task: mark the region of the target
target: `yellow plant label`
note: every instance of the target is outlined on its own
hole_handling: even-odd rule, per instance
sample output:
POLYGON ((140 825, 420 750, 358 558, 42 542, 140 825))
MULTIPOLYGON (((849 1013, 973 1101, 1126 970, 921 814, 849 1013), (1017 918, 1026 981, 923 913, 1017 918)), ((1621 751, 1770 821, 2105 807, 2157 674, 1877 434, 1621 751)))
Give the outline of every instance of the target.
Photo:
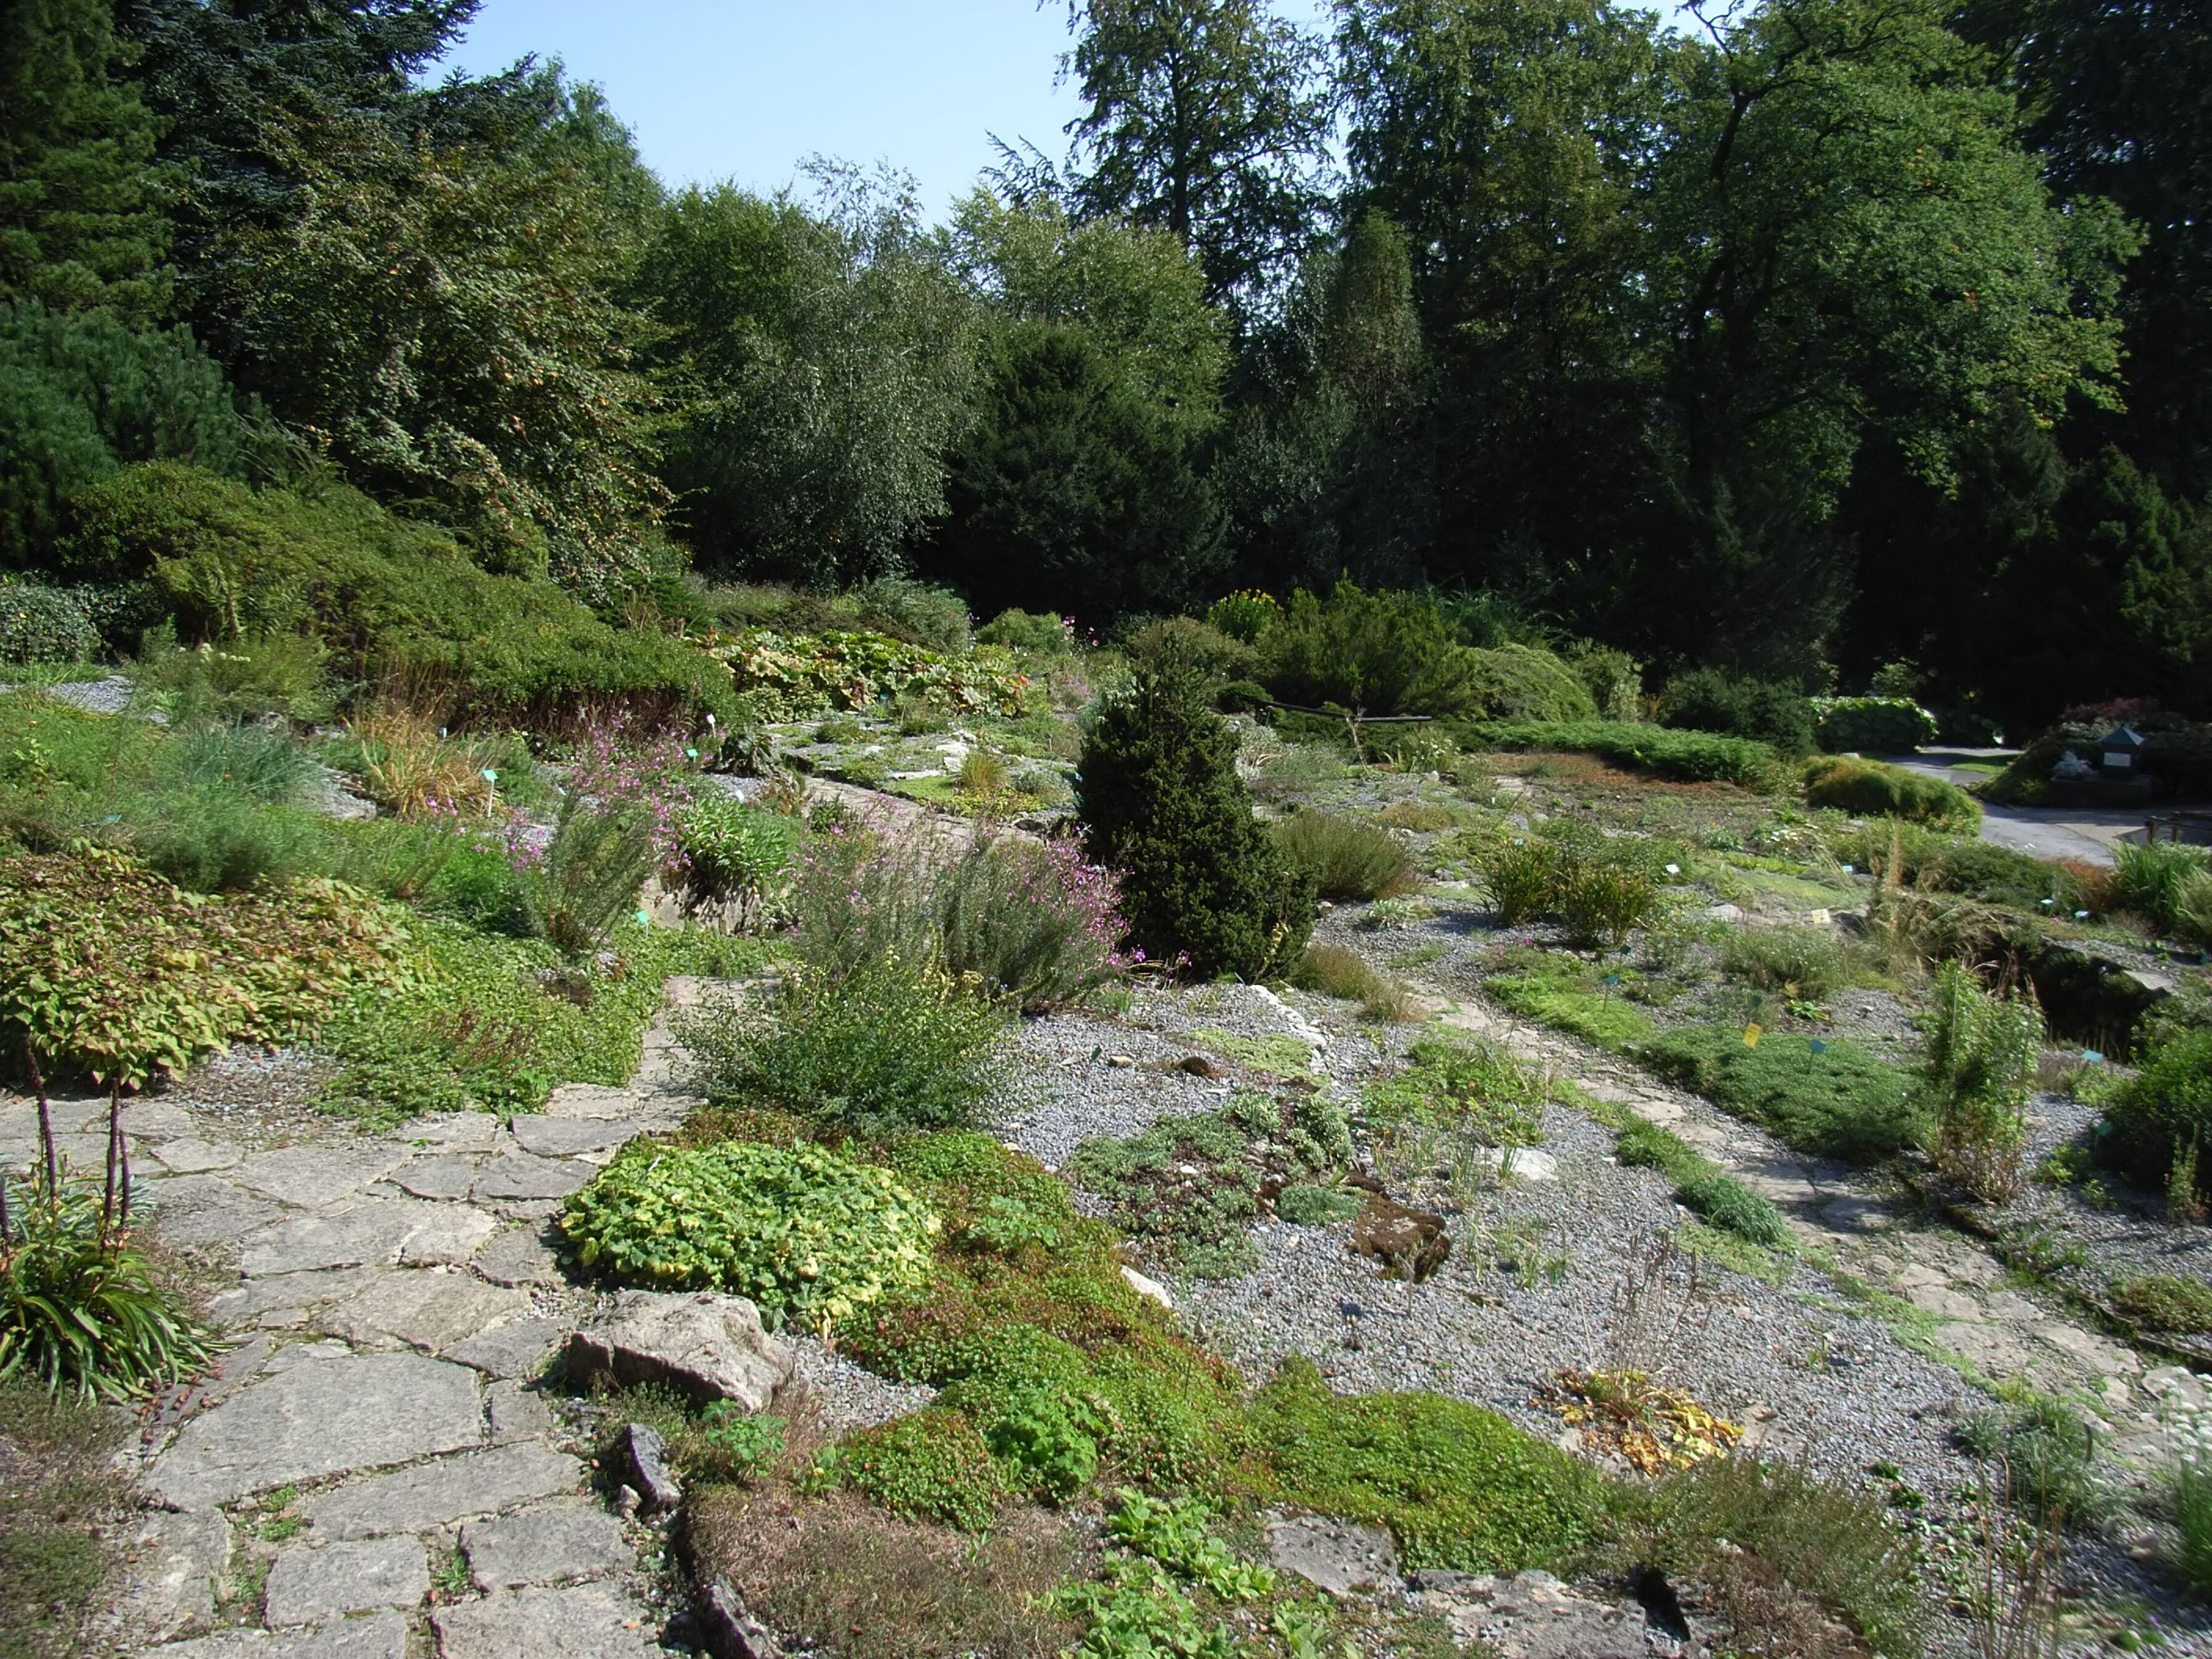
POLYGON ((1753 1048, 1757 1046, 1762 1033, 1762 1027, 1755 1022, 1747 1024, 1744 1031, 1743 1041, 1746 1047, 1753 1048))

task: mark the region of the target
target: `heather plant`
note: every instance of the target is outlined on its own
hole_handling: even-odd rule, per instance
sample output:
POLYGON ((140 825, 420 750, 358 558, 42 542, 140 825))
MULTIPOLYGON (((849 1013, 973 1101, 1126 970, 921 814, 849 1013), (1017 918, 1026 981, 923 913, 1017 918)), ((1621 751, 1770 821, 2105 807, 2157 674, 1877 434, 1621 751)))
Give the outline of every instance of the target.
POLYGON ((519 832, 509 841, 514 866, 526 877, 533 921, 542 936, 574 957, 601 949, 614 927, 633 908, 643 881, 657 869, 679 872, 688 861, 682 848, 682 813, 689 798, 689 756, 681 739, 666 732, 640 739, 620 714, 593 720, 578 738, 550 836, 543 844, 519 832))
POLYGON ((1125 956, 1119 946, 1128 928, 1121 913, 1118 884, 1112 871, 1085 862, 1072 842, 1001 836, 981 837, 964 854, 938 869, 932 884, 931 903, 943 969, 957 977, 975 978, 993 995, 1012 998, 1027 1010, 1071 1002, 1122 977, 1129 965, 1142 959, 1141 950, 1125 956))

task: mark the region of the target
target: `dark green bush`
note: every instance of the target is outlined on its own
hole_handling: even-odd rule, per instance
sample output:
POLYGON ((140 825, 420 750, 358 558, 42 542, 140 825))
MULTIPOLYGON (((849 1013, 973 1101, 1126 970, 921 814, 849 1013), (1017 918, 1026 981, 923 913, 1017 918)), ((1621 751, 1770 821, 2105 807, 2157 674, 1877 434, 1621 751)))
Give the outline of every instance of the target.
POLYGON ((279 881, 318 869, 327 856, 319 821, 305 811, 260 805, 217 783, 193 788, 132 797, 119 815, 133 851, 149 866, 180 886, 203 892, 244 892, 261 883, 279 881))
POLYGON ((1773 787, 1781 776, 1774 750, 1765 743, 1651 726, 1584 720, 1566 723, 1486 722, 1457 724, 1453 730, 1464 747, 1513 750, 1556 750, 1591 754, 1615 766, 1672 781, 1729 782, 1759 790, 1773 787))
POLYGON ((1936 742, 1939 734, 1936 717, 1914 700, 1900 697, 1870 696, 1845 698, 1814 698, 1812 704, 1817 717, 1818 747, 1829 753, 1854 750, 1870 755, 1910 754, 1920 746, 1936 742))
POLYGON ((1202 684, 1193 676, 1145 670, 1127 693, 1109 702, 1085 738, 1076 797, 1091 858, 1121 872, 1121 904, 1133 942, 1156 962, 1186 958, 1190 970, 1205 977, 1225 972, 1255 980, 1295 959, 1311 928, 1313 890, 1256 817, 1235 768, 1236 735, 1203 702, 1202 684))
POLYGON ((2177 1164, 2189 1170, 2198 1201, 2212 1200, 2212 1030, 2179 1032, 2158 1043, 2143 1060, 2139 1072, 2119 1086, 2105 1103, 2105 1118, 2097 1147, 2103 1158, 2137 1182, 2157 1190, 2179 1186, 2177 1164))
POLYGON ((1604 1487, 1595 1474, 1565 1454, 1482 1408, 1429 1393, 1383 1393, 1348 1398, 1334 1394, 1309 1361, 1294 1358, 1255 1398, 1250 1413, 1255 1459, 1243 1478, 1257 1497, 1389 1528, 1407 1565, 1501 1573, 1558 1565, 1592 1537, 1605 1506, 1604 1487))
POLYGON ((1844 758, 1826 758, 1814 762, 1807 771, 1806 797, 1808 803, 1858 816, 1897 818, 1942 828, 1970 829, 1980 820, 1979 804, 1952 783, 1929 775, 1868 761, 1844 758))
POLYGON ((1157 619, 1133 631, 1124 642, 1124 649, 1137 661, 1164 671, 1188 670, 1211 681, 1239 680, 1249 678, 1257 668, 1260 655, 1255 648, 1206 623, 1185 617, 1157 619))
POLYGON ((125 469, 71 500, 56 557, 74 578, 104 582, 148 580, 187 641, 231 641, 245 636, 314 633, 357 678, 393 674, 446 692, 466 718, 563 726, 587 703, 622 702, 643 720, 686 722, 710 709, 728 720, 737 710, 726 668, 659 630, 612 628, 549 582, 489 574, 476 567, 447 533, 398 519, 358 494, 335 486, 258 492, 187 466, 162 463, 125 469))
POLYGON ((1472 695, 1462 712, 1486 719, 1507 720, 1571 721, 1596 718, 1601 712, 1583 677, 1552 652, 1540 647, 1511 642, 1474 649, 1474 664, 1470 679, 1472 695))
POLYGON ((1790 1033, 1765 1032, 1754 1047, 1746 1043, 1741 1027, 1686 1027, 1662 1032, 1639 1044, 1639 1058, 1666 1079, 1705 1095, 1732 1114, 1759 1125, 1801 1152, 1869 1162, 1893 1156, 1916 1140, 1918 1130, 1912 1074, 1905 1068, 1881 1060, 1848 1039, 1821 1039, 1821 1052, 1813 1052, 1813 1039, 1790 1033))
POLYGON ((1318 896, 1334 901, 1364 901, 1405 893, 1418 883, 1417 872, 1402 844, 1383 827, 1360 819, 1316 811, 1298 811, 1276 826, 1276 836, 1292 865, 1312 882, 1318 896))
POLYGON ((1408 593, 1369 592, 1342 580, 1325 599, 1302 589, 1293 593, 1281 617, 1262 638, 1267 686, 1282 701, 1310 707, 1332 704, 1374 714, 1457 714, 1474 708, 1477 659, 1428 599, 1408 593))
POLYGON ((1064 619, 1048 613, 1027 611, 1017 608, 1004 611, 975 631, 977 642, 1005 647, 1040 655, 1064 655, 1072 653, 1074 645, 1064 619))
POLYGON ((14 663, 83 661, 97 656, 101 644, 100 634, 79 594, 25 578, 0 578, 0 660, 14 663))
POLYGON ((1797 686, 1736 677, 1715 669, 1700 669, 1677 675, 1667 682, 1659 696, 1660 721, 1669 727, 1718 733, 1766 744, 1783 755, 1796 757, 1812 752, 1815 747, 1813 704, 1797 686))
POLYGON ((1518 839, 1491 848, 1478 858, 1478 866, 1500 922, 1510 927, 1540 917, 1561 922, 1577 945, 1619 946, 1633 930, 1650 925, 1662 904, 1658 878, 1644 853, 1635 844, 1582 836, 1553 834, 1518 839))

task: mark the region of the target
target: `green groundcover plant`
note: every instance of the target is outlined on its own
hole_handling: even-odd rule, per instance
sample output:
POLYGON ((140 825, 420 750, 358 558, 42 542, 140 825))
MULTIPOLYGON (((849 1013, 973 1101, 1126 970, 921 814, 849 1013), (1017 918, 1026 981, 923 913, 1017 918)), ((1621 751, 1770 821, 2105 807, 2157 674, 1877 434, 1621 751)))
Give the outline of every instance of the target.
POLYGON ((1763 742, 1695 731, 1678 731, 1662 726, 1583 720, 1571 721, 1492 721, 1456 724, 1450 730, 1456 739, 1468 750, 1542 750, 1588 753, 1618 767, 1671 781, 1692 782, 1725 782, 1759 790, 1777 788, 1784 775, 1773 748, 1763 742))
POLYGON ((781 1147, 732 1140, 702 1148, 676 1148, 640 1139, 567 1200, 558 1224, 577 1265, 625 1284, 654 1289, 713 1289, 751 1298, 770 1325, 788 1322, 824 1329, 892 1292, 920 1282, 939 1218, 893 1171, 811 1146, 781 1147))

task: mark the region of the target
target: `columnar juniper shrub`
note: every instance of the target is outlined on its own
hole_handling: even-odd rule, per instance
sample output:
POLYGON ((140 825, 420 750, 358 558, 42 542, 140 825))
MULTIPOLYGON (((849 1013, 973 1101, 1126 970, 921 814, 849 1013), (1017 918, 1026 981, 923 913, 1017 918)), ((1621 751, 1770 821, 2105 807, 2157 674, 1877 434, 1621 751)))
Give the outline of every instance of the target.
POLYGON ((1235 769, 1237 736, 1204 702, 1201 684, 1190 676, 1145 670, 1125 695, 1108 701, 1085 738, 1077 799, 1091 857, 1121 872, 1121 897, 1133 944, 1157 962, 1182 962, 1201 976, 1227 972, 1255 980, 1295 959, 1311 927, 1312 890, 1287 861, 1257 818, 1235 769))

